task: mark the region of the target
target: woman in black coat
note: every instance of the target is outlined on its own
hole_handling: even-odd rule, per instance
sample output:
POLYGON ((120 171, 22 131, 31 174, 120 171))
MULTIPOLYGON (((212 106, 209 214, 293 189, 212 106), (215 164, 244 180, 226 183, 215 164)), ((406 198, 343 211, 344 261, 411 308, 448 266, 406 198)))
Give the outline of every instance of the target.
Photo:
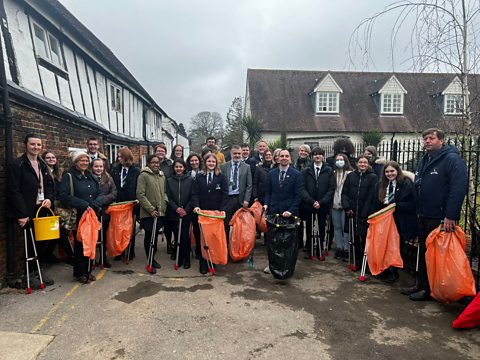
POLYGON ((377 177, 373 172, 369 164, 368 158, 362 155, 357 160, 357 169, 347 175, 342 191, 342 206, 345 211, 346 218, 353 218, 354 222, 354 233, 356 265, 358 269, 361 265, 365 246, 366 236, 368 226, 367 219, 370 212, 370 197, 375 185, 377 181, 377 177))
POLYGON ((272 168, 273 158, 271 150, 267 149, 264 153, 263 157, 263 161, 258 164, 256 168, 255 175, 253 180, 253 184, 252 197, 255 201, 259 201, 263 205, 264 205, 266 189, 268 180, 268 174, 272 168))
MULTIPOLYGON (((415 212, 416 208, 414 193, 413 183, 409 178, 405 177, 398 163, 394 161, 390 161, 385 164, 380 180, 376 184, 371 196, 370 207, 370 213, 373 213, 392 203, 396 204, 394 215, 395 223, 400 236, 400 247, 403 251, 403 242, 413 239, 417 236, 417 220, 415 212)), ((397 268, 391 268, 384 272, 384 278, 387 283, 393 283, 399 278, 397 268)))
MULTIPOLYGON (((133 164, 133 155, 129 148, 124 147, 119 150, 117 159, 118 159, 119 164, 112 169, 111 174, 117 190, 117 202, 133 201, 136 200, 136 196, 137 180, 141 170, 133 164)), ((133 260, 135 257, 135 237, 133 231, 130 246, 130 251, 129 260, 133 260)), ((133 212, 134 216, 134 223, 135 221, 135 217, 139 218, 139 205, 136 205, 133 212)), ((115 260, 122 260, 124 253, 115 257, 115 260)))
POLYGON ((179 253, 178 266, 182 266, 186 269, 190 268, 190 249, 189 232, 191 220, 193 212, 193 208, 191 199, 194 180, 186 171, 186 164, 181 158, 176 158, 173 164, 174 173, 171 177, 167 178, 167 193, 169 201, 167 211, 167 218, 173 231, 175 241, 173 245, 173 250, 171 255, 171 259, 176 259, 176 247, 180 245, 179 253), (182 218, 181 236, 178 240, 179 223, 182 218))
MULTIPOLYGON (((61 201, 64 206, 77 209, 77 225, 85 211, 90 207, 96 212, 100 210, 103 199, 98 182, 93 176, 89 170, 90 159, 87 153, 81 151, 73 153, 72 158, 74 165, 68 172, 64 173, 60 186, 59 193, 61 201), (72 179, 73 187, 73 196, 71 193, 71 184, 70 179, 72 179)), ((94 275, 88 273, 88 269, 89 259, 83 255, 83 245, 81 241, 74 240, 74 266, 73 275, 79 282, 86 283, 97 280, 94 275)), ((78 233, 74 230, 74 238, 78 233)))
MULTIPOLYGON (((226 202, 228 199, 228 186, 227 179, 224 175, 220 173, 217 160, 214 154, 208 154, 203 160, 204 165, 202 174, 198 174, 194 182, 192 198, 192 203, 195 213, 201 210, 219 210, 224 211, 226 207, 226 202)), ((208 271, 206 260, 200 257, 200 273, 206 274, 208 271)))

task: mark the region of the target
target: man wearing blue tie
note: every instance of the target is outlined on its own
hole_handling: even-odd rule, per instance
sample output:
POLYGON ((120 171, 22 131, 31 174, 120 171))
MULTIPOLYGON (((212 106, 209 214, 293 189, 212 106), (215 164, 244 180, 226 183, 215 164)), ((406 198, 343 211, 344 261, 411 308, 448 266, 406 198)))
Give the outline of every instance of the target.
POLYGON ((249 165, 242 161, 242 150, 240 146, 234 145, 231 150, 231 156, 232 160, 226 163, 220 165, 221 172, 227 178, 228 184, 228 197, 226 209, 225 228, 228 242, 229 236, 229 223, 235 212, 241 207, 248 208, 252 192, 252 182, 251 169, 249 165))
POLYGON ((303 178, 300 172, 290 166, 291 160, 289 151, 285 149, 280 151, 279 156, 279 164, 278 168, 271 170, 269 173, 265 198, 265 203, 264 207, 268 214, 280 214, 285 217, 295 216, 299 216, 299 208, 303 186, 303 178))

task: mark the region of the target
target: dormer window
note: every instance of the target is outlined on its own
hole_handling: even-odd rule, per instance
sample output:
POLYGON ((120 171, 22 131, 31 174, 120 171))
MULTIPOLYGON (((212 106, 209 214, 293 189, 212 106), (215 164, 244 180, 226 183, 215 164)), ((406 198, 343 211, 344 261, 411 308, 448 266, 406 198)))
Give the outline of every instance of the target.
POLYGON ((399 115, 403 114, 404 102, 404 97, 407 92, 395 75, 392 75, 386 82, 379 91, 373 94, 377 108, 381 115, 399 115))
POLYGON ((403 112, 403 94, 401 94, 385 93, 381 95, 382 99, 382 103, 381 107, 382 111, 382 114, 402 114, 403 112))
POLYGON ((344 92, 335 81, 331 75, 327 74, 322 80, 318 82, 313 91, 315 95, 314 110, 316 114, 339 114, 339 106, 340 94, 344 92))
POLYGON ((339 93, 335 92, 317 92, 317 113, 338 113, 339 101, 339 93))
POLYGON ((463 113, 463 104, 462 95, 458 94, 447 94, 449 95, 445 95, 445 104, 444 113, 450 115, 458 115, 463 113))

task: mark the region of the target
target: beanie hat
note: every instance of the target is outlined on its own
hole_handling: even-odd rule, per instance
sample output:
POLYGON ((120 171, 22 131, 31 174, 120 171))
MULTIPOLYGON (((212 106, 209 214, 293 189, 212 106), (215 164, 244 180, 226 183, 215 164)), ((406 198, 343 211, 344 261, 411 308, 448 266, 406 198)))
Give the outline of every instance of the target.
POLYGON ((76 163, 80 158, 85 156, 85 157, 89 158, 89 155, 84 151, 76 151, 72 153, 72 159, 73 163, 76 163))

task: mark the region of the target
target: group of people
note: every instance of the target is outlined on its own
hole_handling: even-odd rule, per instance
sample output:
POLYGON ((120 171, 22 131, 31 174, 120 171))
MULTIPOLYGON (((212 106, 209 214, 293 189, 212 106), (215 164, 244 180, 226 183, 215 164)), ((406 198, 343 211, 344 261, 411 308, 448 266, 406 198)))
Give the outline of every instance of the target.
MULTIPOLYGON (((191 265, 190 228, 195 238, 194 256, 199 259, 199 271, 203 274, 208 272, 206 259, 202 257, 198 216, 199 210, 219 210, 225 212, 225 231, 228 244, 231 217, 242 207, 247 209, 256 201, 261 203, 267 214, 278 214, 284 217, 298 216, 306 224, 298 232, 298 244, 305 252, 305 258, 323 258, 327 219, 331 219, 336 247, 335 258, 347 261, 350 247, 348 223, 353 220, 356 265, 359 269, 365 246, 369 215, 391 204, 396 203, 394 216, 402 244, 418 236, 420 250, 418 280, 413 288, 401 289, 413 300, 423 300, 429 298, 429 287, 425 264, 425 240, 429 233, 443 221, 446 232, 450 231, 459 219, 461 206, 467 190, 466 165, 455 148, 444 143, 444 132, 436 128, 424 130, 423 137, 426 152, 415 175, 403 171, 397 162, 378 159, 375 147, 368 146, 362 155, 355 159, 353 143, 347 139, 340 139, 334 142, 334 155, 326 158, 323 148, 301 145, 295 163, 287 149, 269 149, 266 141, 260 140, 254 152, 248 144, 232 145, 229 162, 219 150, 214 137, 207 138, 205 147, 200 154, 192 153, 184 160, 183 146, 175 144, 169 159, 165 144, 155 146, 153 154, 148 155, 145 168, 140 169, 134 164, 132 152, 126 147, 119 150, 116 164, 109 165, 105 156, 98 151, 99 145, 96 138, 87 140, 87 150, 74 152, 72 156, 72 166, 61 175, 54 152, 42 150, 42 141, 38 135, 30 134, 25 137, 26 153, 10 164, 7 196, 13 211, 9 212, 21 228, 29 227, 38 207, 52 208, 60 204, 77 209, 79 219, 88 207, 104 218, 103 227, 108 228, 108 219, 104 210, 113 202, 138 201, 134 214, 144 231, 144 246, 147 257, 153 245, 153 260, 150 272, 154 273, 161 267, 156 257, 158 235, 162 230, 167 242, 167 251, 175 260, 178 246, 178 266, 188 269, 191 265), (314 227, 318 237, 312 237, 314 227)), ((71 248, 67 234, 63 230, 59 244, 74 267, 74 277, 83 282, 94 281, 96 277, 88 271, 88 259, 83 256, 83 244, 76 240, 71 248)), ((52 260, 54 243, 46 242, 39 249, 39 257, 44 260, 52 260)), ((398 279, 398 271, 393 268, 385 271, 381 277, 390 284, 398 279)), ((132 261, 135 257, 135 236, 132 236, 130 251, 117 257, 129 256, 132 261)), ((103 263, 107 268, 111 265, 104 250, 103 263)))

